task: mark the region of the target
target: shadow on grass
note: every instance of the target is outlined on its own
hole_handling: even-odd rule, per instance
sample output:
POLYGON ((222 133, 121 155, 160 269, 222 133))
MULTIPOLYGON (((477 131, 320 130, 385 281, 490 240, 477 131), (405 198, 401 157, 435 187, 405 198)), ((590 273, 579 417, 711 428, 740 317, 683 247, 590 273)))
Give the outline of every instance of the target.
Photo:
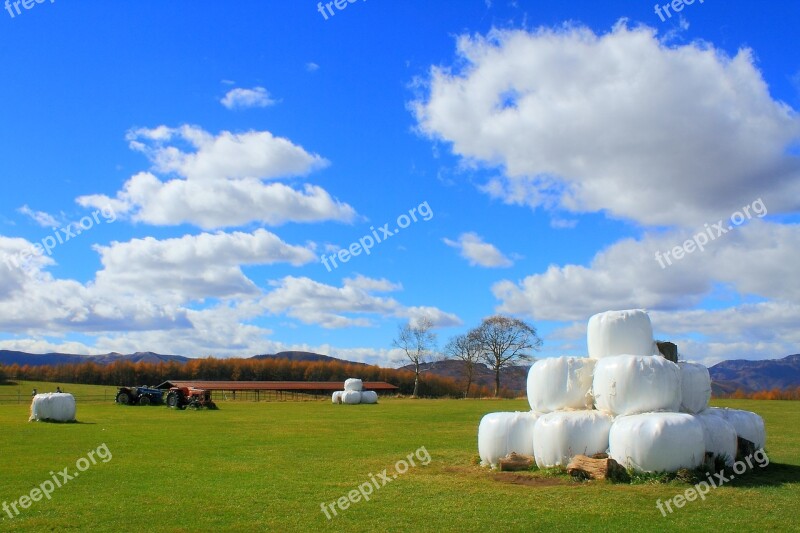
POLYGON ((33 422, 45 424, 62 425, 95 425, 98 424, 94 422, 76 421, 66 421, 44 420, 39 420, 37 421, 29 421, 33 422))
MULTIPOLYGON (((800 483, 800 466, 770 462, 767 466, 763 468, 757 467, 752 470, 749 470, 740 475, 732 474, 736 477, 726 484, 735 487, 751 488, 760 487, 779 487, 787 484, 800 483)), ((730 477, 727 473, 725 477, 730 477)))

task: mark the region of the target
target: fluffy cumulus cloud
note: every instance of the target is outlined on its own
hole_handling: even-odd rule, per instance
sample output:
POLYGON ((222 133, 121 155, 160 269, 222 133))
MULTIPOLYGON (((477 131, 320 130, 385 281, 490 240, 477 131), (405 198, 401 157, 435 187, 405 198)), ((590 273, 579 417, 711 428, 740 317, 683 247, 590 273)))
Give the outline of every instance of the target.
POLYGON ((692 235, 676 231, 620 241, 598 252, 588 266, 578 265, 551 266, 543 273, 531 275, 518 282, 507 280, 496 283, 491 290, 500 301, 498 310, 525 315, 539 320, 578 321, 553 333, 554 340, 577 340, 586 331, 579 324, 595 313, 607 310, 644 307, 650 310, 656 330, 665 338, 676 340, 688 357, 706 362, 716 362, 725 358, 771 358, 793 353, 799 339, 795 326, 800 319, 800 307, 795 304, 800 296, 800 274, 794 266, 800 259, 800 225, 754 221, 718 237, 701 250, 697 249, 668 265, 663 259, 664 252, 683 245, 692 235), (709 299, 718 299, 722 304, 720 309, 702 309, 702 304, 709 299))
POLYGON ((229 109, 241 109, 259 107, 261 108, 273 105, 277 102, 270 97, 269 91, 262 87, 256 87, 251 89, 241 88, 236 88, 228 91, 221 100, 222 105, 229 109))
POLYGON ((276 226, 287 222, 352 221, 356 214, 352 207, 337 200, 319 186, 306 183, 301 189, 275 179, 302 176, 329 164, 321 156, 309 153, 285 138, 276 137, 266 131, 253 131, 237 134, 225 131, 215 136, 197 127, 189 126, 174 128, 161 126, 153 129, 140 129, 129 133, 130 147, 145 154, 154 165, 153 172, 141 172, 130 178, 114 198, 103 195, 82 196, 76 201, 83 206, 110 207, 121 216, 130 216, 133 220, 156 225, 174 225, 189 223, 207 229, 242 226, 254 221, 276 226))
POLYGON ((191 300, 201 300, 207 298, 231 298, 259 294, 260 290, 241 270, 241 266, 286 263, 297 266, 313 262, 316 258, 313 251, 305 247, 287 244, 273 233, 260 229, 252 233, 243 232, 190 235, 172 239, 158 240, 151 237, 97 247, 104 268, 97 274, 97 286, 135 289, 148 286, 151 294, 158 293, 163 299, 167 293, 173 295, 173 301, 181 303, 191 300))
POLYGON ((689 226, 722 216, 762 196, 775 212, 796 211, 800 205, 800 159, 793 149, 800 138, 800 120, 796 111, 772 97, 749 49, 741 49, 733 58, 706 42, 674 46, 659 40, 654 29, 643 27, 632 29, 621 23, 602 36, 582 27, 525 31, 493 31, 487 36, 462 36, 457 41, 458 68, 432 68, 427 95, 412 104, 421 130, 428 137, 451 144, 453 151, 467 163, 503 168, 503 175, 485 184, 485 192, 506 202, 575 213, 604 211, 610 215, 646 225, 689 226))
POLYGON ((468 260, 470 266, 479 266, 487 268, 510 267, 514 263, 492 244, 484 242, 480 236, 473 232, 468 232, 460 235, 457 241, 446 238, 442 240, 449 246, 458 249, 462 257, 468 260))
POLYGON ((364 327, 372 326, 374 322, 370 315, 384 317, 405 317, 412 321, 425 316, 432 319, 437 327, 457 325, 461 323, 457 316, 431 307, 405 307, 395 299, 374 294, 398 291, 403 287, 387 280, 369 278, 362 276, 345 279, 341 288, 318 282, 306 277, 288 276, 271 283, 274 289, 264 297, 262 303, 267 310, 275 314, 285 314, 306 324, 315 324, 327 328, 364 327))

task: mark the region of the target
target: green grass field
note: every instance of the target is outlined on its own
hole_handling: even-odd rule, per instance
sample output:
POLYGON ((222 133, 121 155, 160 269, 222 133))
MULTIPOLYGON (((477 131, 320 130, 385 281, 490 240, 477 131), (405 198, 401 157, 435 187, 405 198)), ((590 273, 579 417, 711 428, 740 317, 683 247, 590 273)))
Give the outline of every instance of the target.
MULTIPOLYGON (((219 411, 171 411, 164 407, 122 407, 110 403, 80 402, 81 394, 99 394, 91 387, 66 385, 78 398, 78 424, 27 423, 28 404, 0 404, 0 504, 17 500, 66 467, 75 473, 77 460, 105 443, 112 456, 108 462, 98 462, 52 493, 52 499, 34 502, 12 519, 4 512, 0 530, 15 531, 198 531, 560 531, 593 530, 787 531, 800 529, 800 521, 794 513, 800 493, 800 402, 730 400, 716 404, 756 411, 765 418, 768 434, 767 450, 771 463, 709 493, 705 500, 692 502, 664 519, 655 506, 656 499, 668 499, 690 487, 687 483, 628 485, 572 481, 564 477, 547 477, 541 473, 498 474, 472 464, 477 454, 477 424, 484 413, 503 410, 527 410, 526 401, 386 400, 377 405, 335 406, 327 402, 221 403, 219 411), (431 456, 430 464, 413 467, 363 500, 327 520, 319 504, 336 500, 386 469, 391 475, 397 462, 424 446, 431 456)), ((20 383, 28 393, 34 384, 20 383)))

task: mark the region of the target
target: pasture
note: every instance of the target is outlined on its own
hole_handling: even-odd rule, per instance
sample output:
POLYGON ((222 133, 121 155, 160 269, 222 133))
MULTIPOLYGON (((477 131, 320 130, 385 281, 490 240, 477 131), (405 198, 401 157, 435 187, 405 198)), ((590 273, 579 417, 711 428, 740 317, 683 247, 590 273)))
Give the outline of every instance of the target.
MULTIPOLYGON (((579 482, 545 471, 502 475, 477 466, 477 425, 482 415, 492 411, 529 409, 525 400, 430 400, 384 399, 377 405, 341 406, 323 402, 221 402, 219 411, 173 411, 163 407, 125 407, 102 401, 81 401, 81 394, 102 397, 108 387, 65 385, 78 399, 78 424, 27 423, 28 403, 0 403, 0 504, 16 502, 20 512, 12 518, 3 510, 0 531, 113 531, 137 529, 173 532, 203 530, 212 531, 550 531, 603 530, 784 531, 800 528, 800 520, 792 512, 800 498, 800 402, 729 400, 713 403, 757 412, 766 419, 769 466, 749 472, 665 517, 655 508, 656 499, 667 500, 691 486, 680 482, 625 485, 600 482, 579 482), (66 468, 76 473, 76 462, 105 443, 110 455, 107 462, 83 463, 85 470, 46 497, 20 510, 19 499, 66 468), (332 503, 372 481, 370 501, 359 500, 327 518, 320 505, 332 503), (431 461, 423 466, 420 455, 412 456, 417 464, 393 479, 396 463, 424 447, 431 461), (380 481, 384 468, 390 481, 380 481)), ((0 387, 0 396, 18 387, 0 387)), ((33 383, 19 384, 29 394, 33 383)))

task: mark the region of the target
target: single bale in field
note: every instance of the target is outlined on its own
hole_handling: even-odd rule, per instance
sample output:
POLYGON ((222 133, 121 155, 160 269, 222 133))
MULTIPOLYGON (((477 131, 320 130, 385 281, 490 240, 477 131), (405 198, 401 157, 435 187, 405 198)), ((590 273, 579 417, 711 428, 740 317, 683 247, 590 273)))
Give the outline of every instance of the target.
POLYGON ((735 427, 722 417, 709 412, 709 410, 704 410, 695 415, 703 426, 705 443, 705 451, 716 457, 725 458, 726 465, 733 466, 737 452, 737 433, 735 427))
POLYGON ((498 412, 485 415, 480 422, 478 432, 478 446, 482 465, 495 467, 501 459, 512 452, 520 455, 533 456, 534 452, 534 443, 533 430, 539 415, 532 412, 498 412))
POLYGON ((373 391, 361 391, 361 398, 360 403, 365 404, 378 404, 378 396, 377 392, 373 391))
POLYGON ((590 358, 599 359, 612 356, 628 354, 635 355, 655 355, 658 351, 653 336, 652 324, 648 315, 644 310, 624 310, 622 311, 610 311, 593 315, 589 320, 587 331, 588 354, 590 358))
POLYGON ((681 374, 681 389, 682 395, 680 411, 692 414, 701 412, 708 407, 711 396, 711 381, 708 369, 703 365, 694 363, 680 362, 678 364, 681 374))
POLYGON ((593 383, 593 392, 597 409, 610 413, 616 416, 658 411, 679 412, 681 403, 681 371, 678 365, 658 356, 620 355, 599 360, 595 367, 593 383))
POLYGON ((74 396, 68 393, 45 393, 35 395, 31 404, 29 421, 74 422, 76 415, 76 402, 74 396))
POLYGON ((715 416, 719 416, 729 422, 736 430, 737 436, 754 444, 756 449, 760 449, 764 447, 766 439, 765 425, 763 419, 758 415, 752 412, 734 409, 710 407, 705 412, 715 416))
POLYGON ((535 456, 536 464, 541 468, 548 468, 558 466, 566 466, 575 455, 585 455, 589 456, 604 452, 608 449, 609 433, 612 423, 612 416, 598 411, 583 411, 566 411, 549 413, 541 416, 536 423, 534 431, 535 456))
POLYGON ((344 381, 344 391, 354 391, 361 392, 363 389, 363 383, 361 379, 351 378, 344 381))
POLYGON ((593 375, 596 360, 587 358, 571 357, 559 357, 542 359, 534 363, 529 371, 527 381, 527 395, 529 403, 533 411, 544 413, 567 409, 592 409, 593 399, 591 392, 593 375))
POLYGON ((683 468, 693 469, 699 467, 705 461, 705 438, 702 424, 695 416, 684 413, 670 413, 661 412, 622 416, 615 419, 609 434, 609 456, 622 465, 643 472, 674 472, 683 468))

